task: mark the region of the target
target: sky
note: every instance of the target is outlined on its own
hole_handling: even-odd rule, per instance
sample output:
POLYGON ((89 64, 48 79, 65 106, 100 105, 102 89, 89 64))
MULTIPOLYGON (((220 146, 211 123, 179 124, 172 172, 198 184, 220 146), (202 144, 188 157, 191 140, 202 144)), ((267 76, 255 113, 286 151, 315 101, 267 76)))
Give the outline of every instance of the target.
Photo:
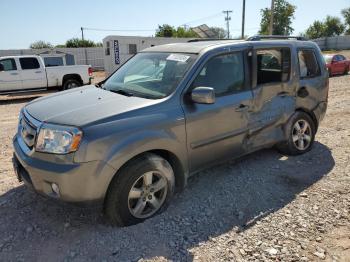
MULTIPOLYGON (((205 23, 210 26, 226 27, 223 10, 232 10, 230 28, 232 37, 239 36, 241 28, 242 0, 202 0, 198 1, 190 0, 179 0, 175 1, 157 0, 142 1, 138 0, 126 0, 122 1, 114 0, 62 0, 58 1, 48 0, 0 0, 0 49, 17 49, 28 48, 31 43, 38 40, 42 40, 52 43, 53 45, 64 44, 66 40, 75 37, 81 37, 81 27, 88 28, 123 30, 129 31, 98 31, 88 30, 84 31, 85 38, 99 42, 108 35, 129 35, 152 36, 159 24, 169 24, 175 26, 186 24, 192 27, 205 23)), ((295 34, 302 32, 315 20, 322 20, 328 15, 341 16, 341 9, 350 7, 350 0, 289 0, 289 2, 297 7, 292 26, 295 34)), ((261 19, 260 9, 270 6, 271 0, 246 0, 246 35, 253 35, 258 32, 261 19)))

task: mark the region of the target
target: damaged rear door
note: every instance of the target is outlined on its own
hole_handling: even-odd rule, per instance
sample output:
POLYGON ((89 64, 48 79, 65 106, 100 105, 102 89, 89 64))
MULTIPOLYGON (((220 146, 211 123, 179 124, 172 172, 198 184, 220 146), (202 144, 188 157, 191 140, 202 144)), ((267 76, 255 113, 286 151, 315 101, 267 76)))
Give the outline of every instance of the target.
POLYGON ((292 47, 287 45, 283 46, 264 46, 263 43, 255 47, 251 57, 252 61, 253 87, 253 92, 254 98, 251 112, 249 120, 249 133, 246 146, 248 152, 264 147, 275 144, 275 143, 284 139, 283 126, 294 111, 296 102, 295 94, 298 83, 293 76, 295 75, 295 51, 292 47))

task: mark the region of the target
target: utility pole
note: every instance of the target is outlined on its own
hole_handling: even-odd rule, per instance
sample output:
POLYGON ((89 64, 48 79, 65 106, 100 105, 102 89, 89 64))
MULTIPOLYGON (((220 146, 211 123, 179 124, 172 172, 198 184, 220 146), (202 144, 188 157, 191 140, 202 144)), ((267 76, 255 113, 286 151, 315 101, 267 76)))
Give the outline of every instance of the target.
POLYGON ((245 0, 243 0, 242 15, 242 29, 241 38, 244 39, 245 31, 245 0))
POLYGON ((84 29, 85 28, 81 27, 82 41, 84 41, 84 29))
POLYGON ((274 12, 274 0, 271 0, 271 11, 270 18, 269 31, 269 35, 273 35, 273 28, 274 12))
POLYGON ((230 10, 226 10, 222 12, 225 14, 226 14, 225 21, 226 21, 227 29, 227 37, 229 40, 230 36, 230 29, 229 31, 231 17, 228 15, 234 11, 230 10))

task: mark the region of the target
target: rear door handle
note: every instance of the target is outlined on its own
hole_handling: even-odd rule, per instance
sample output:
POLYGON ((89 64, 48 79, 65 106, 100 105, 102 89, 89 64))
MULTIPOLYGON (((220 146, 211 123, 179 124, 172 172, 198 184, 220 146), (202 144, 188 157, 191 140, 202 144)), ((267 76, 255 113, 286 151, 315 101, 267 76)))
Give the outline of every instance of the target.
POLYGON ((235 108, 235 111, 238 112, 244 111, 248 109, 250 107, 247 105, 241 104, 235 108))
POLYGON ((43 72, 42 71, 37 71, 34 73, 38 74, 43 72))

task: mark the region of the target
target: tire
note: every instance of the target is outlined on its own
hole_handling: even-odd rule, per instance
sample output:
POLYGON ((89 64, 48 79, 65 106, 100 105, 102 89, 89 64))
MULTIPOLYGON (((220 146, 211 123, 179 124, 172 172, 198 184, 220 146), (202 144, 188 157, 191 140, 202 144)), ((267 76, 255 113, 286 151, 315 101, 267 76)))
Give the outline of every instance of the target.
POLYGON ((333 75, 331 69, 328 69, 328 75, 330 79, 333 75))
POLYGON ((139 223, 163 211, 168 204, 174 192, 175 186, 175 179, 173 170, 170 164, 163 158, 155 154, 147 153, 131 161, 116 174, 109 187, 104 204, 104 211, 108 220, 112 225, 121 226, 127 226, 139 223))
POLYGON ((346 68, 343 74, 346 75, 348 74, 350 66, 346 68))
POLYGON ((65 81, 62 87, 62 90, 67 90, 81 86, 81 85, 80 81, 79 81, 75 79, 69 79, 65 81))
POLYGON ((316 131, 316 127, 314 122, 309 115, 304 112, 296 111, 291 117, 285 127, 286 137, 289 139, 277 145, 277 148, 281 153, 289 155, 299 155, 310 151, 313 145, 316 131))

